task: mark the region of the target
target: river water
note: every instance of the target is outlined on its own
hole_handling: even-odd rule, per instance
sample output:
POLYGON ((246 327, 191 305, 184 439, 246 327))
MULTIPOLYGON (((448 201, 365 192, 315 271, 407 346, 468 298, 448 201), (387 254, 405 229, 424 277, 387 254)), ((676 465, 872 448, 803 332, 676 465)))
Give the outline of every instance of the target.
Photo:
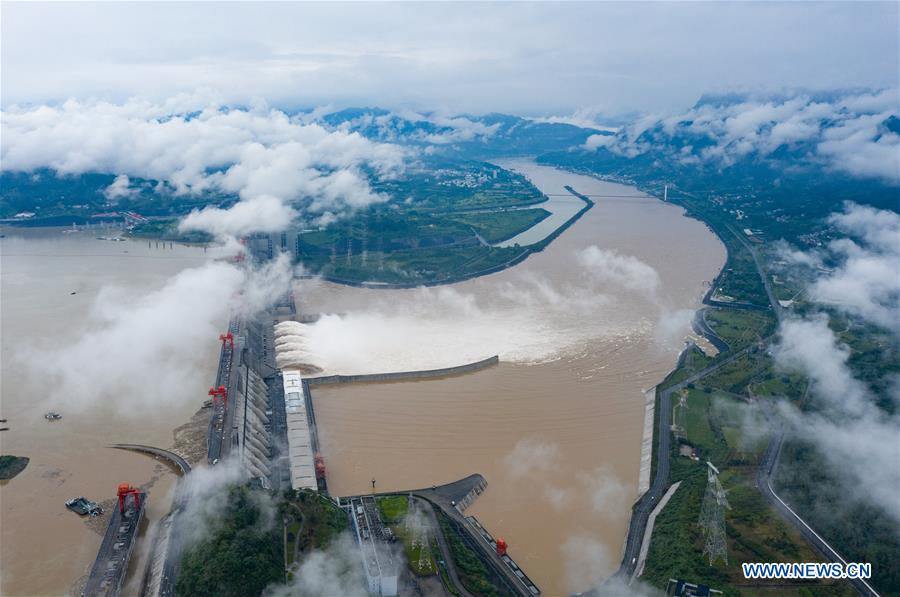
MULTIPOLYGON (((546 249, 511 270, 447 287, 401 291, 356 289, 309 281, 297 282, 296 294, 303 312, 329 313, 309 328, 309 345, 319 366, 331 373, 395 371, 454 365, 500 354, 501 365, 472 375, 433 381, 316 388, 315 408, 332 491, 337 495, 369 491, 373 477, 379 491, 444 483, 478 471, 487 477, 488 491, 467 511, 509 542, 511 553, 548 595, 584 588, 616 567, 638 478, 643 410, 642 391, 657 382, 674 365, 692 310, 725 259, 724 248, 701 223, 684 217, 680 209, 641 195, 633 189, 520 162, 511 165, 525 173, 547 194, 566 197, 565 184, 593 197, 597 204, 546 249)), ((71 496, 111 499, 119 482, 151 483, 148 516, 151 524, 168 510, 174 474, 147 457, 105 447, 118 441, 169 447, 174 428, 188 421, 202 402, 214 372, 219 345, 213 340, 190 363, 195 372, 152 416, 145 408, 139 418, 113 406, 116 396, 98 397, 92 408, 70 409, 66 388, 55 386, 22 362, 37 349, 73 345, 96 317, 97 303, 157 291, 179 272, 209 261, 202 249, 190 247, 159 248, 144 241, 97 241, 94 233, 8 230, 0 241, 0 416, 11 430, 0 432, 1 453, 31 457, 27 470, 0 486, 0 591, 3 595, 58 595, 67 592, 90 567, 102 537, 62 505, 71 496), (63 420, 51 424, 42 417, 47 410, 60 410, 63 420), (109 285, 121 288, 124 294, 100 292, 109 285)), ((136 351, 141 338, 125 338, 122 353, 136 351)), ((141 541, 134 570, 141 570, 148 541, 141 541)), ((53 371, 53 360, 40 364, 53 371)))
MULTIPOLYGON (((506 240, 494 245, 499 247, 526 246, 537 243, 551 234, 586 206, 584 202, 564 189, 561 194, 545 192, 547 200, 530 208, 542 208, 551 214, 533 226, 506 240)), ((507 160, 499 160, 495 162, 498 166, 508 169, 521 169, 527 167, 522 160, 511 159, 507 160)))
MULTIPOLYGON (((101 402, 84 410, 67 407, 66 387, 55 387, 21 362, 30 349, 73 345, 87 324, 102 288, 113 286, 138 295, 159 289, 173 274, 208 260, 201 248, 178 246, 157 248, 144 241, 113 242, 96 240, 97 232, 62 233, 58 230, 2 230, 7 237, 0 239, 0 359, 1 363, 0 417, 8 420, 0 437, 2 452, 31 458, 26 470, 0 486, 0 590, 3 595, 62 595, 91 567, 102 537, 64 507, 65 500, 82 495, 97 501, 112 499, 120 482, 141 485, 152 481, 146 518, 152 523, 169 510, 174 473, 146 456, 108 448, 109 443, 128 442, 167 447, 172 444, 172 429, 186 422, 205 399, 206 390, 214 376, 219 347, 214 336, 209 343, 209 353, 199 355, 196 382, 183 388, 184 393, 155 415, 135 418, 101 402), (54 409, 64 416, 59 422, 47 422, 43 414, 54 409)), ((142 558, 149 542, 141 541, 132 564, 142 573, 142 558)), ((41 365, 51 371, 53 361, 41 365)), ((134 347, 122 344, 122 352, 134 347)))
POLYGON ((596 205, 546 249, 510 270, 443 288, 410 290, 354 289, 309 281, 299 282, 295 291, 301 312, 330 313, 309 328, 309 346, 328 374, 410 370, 455 365, 499 354, 501 365, 467 376, 428 381, 319 387, 313 391, 318 430, 329 473, 329 488, 336 496, 368 492, 374 478, 377 491, 400 490, 448 482, 478 471, 488 480, 488 489, 467 511, 510 545, 509 552, 548 596, 586 589, 618 567, 632 503, 637 496, 645 392, 672 370, 689 328, 690 315, 725 260, 725 248, 702 223, 684 216, 682 209, 641 194, 635 189, 520 161, 507 165, 523 172, 547 195, 562 195, 564 184, 593 197, 596 205))

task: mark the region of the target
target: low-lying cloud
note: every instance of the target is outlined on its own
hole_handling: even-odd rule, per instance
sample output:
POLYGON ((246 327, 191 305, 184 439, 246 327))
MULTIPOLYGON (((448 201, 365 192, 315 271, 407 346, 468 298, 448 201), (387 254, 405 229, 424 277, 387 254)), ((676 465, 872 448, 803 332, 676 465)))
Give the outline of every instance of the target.
POLYGON ((829 220, 837 229, 850 237, 831 242, 828 247, 830 260, 836 264, 834 270, 818 278, 809 290, 810 299, 832 305, 836 308, 861 317, 888 329, 900 330, 900 244, 900 213, 847 203, 843 212, 832 215, 829 220))
POLYGON ((70 341, 58 341, 50 345, 24 347, 17 357, 33 379, 42 379, 45 387, 60 388, 49 397, 58 408, 78 410, 100 407, 128 416, 143 416, 199 397, 189 394, 198 384, 197 372, 203 370, 216 346, 216 339, 232 313, 256 313, 289 288, 291 269, 289 260, 284 257, 258 268, 240 268, 224 261, 214 261, 181 271, 156 290, 140 295, 115 287, 104 287, 97 297, 82 332, 70 341))
POLYGON ((660 282, 659 274, 653 267, 632 256, 619 254, 616 250, 605 250, 593 245, 577 253, 577 259, 589 274, 602 281, 617 284, 629 290, 636 291, 655 298, 660 282))
POLYGON ((252 207, 235 206, 243 213, 233 216, 216 211, 201 212, 188 219, 190 227, 216 233, 232 231, 237 220, 244 227, 258 224, 269 230, 285 226, 292 215, 288 206, 276 207, 274 201, 299 205, 314 218, 333 219, 336 215, 386 199, 370 189, 369 176, 392 177, 403 168, 404 151, 395 145, 373 142, 358 134, 325 128, 260 104, 250 109, 227 108, 212 98, 199 94, 177 96, 158 104, 134 99, 121 104, 69 100, 61 105, 11 106, 1 113, 3 171, 31 171, 47 167, 62 176, 92 172, 114 174, 119 178, 106 191, 111 199, 128 193, 128 177, 161 181, 158 190, 179 195, 213 192, 238 195, 244 201, 256 200, 252 207), (245 212, 263 211, 253 219, 245 212))
POLYGON ((847 94, 826 98, 818 98, 805 95, 774 99, 747 99, 742 101, 704 102, 685 112, 669 116, 645 116, 622 128, 614 137, 596 135, 589 137, 583 148, 592 152, 603 148, 617 155, 631 158, 651 152, 668 153, 671 159, 686 164, 710 164, 716 167, 727 167, 749 157, 768 158, 780 150, 796 152, 800 160, 810 165, 823 165, 830 169, 865 178, 877 178, 894 183, 900 182, 900 134, 897 129, 898 107, 898 89, 876 92, 847 94))
POLYGON ((215 207, 206 207, 201 210, 194 210, 180 221, 178 228, 182 233, 197 230, 208 232, 218 238, 243 236, 255 232, 276 232, 287 228, 298 214, 293 208, 277 198, 267 195, 263 195, 239 202, 229 209, 223 209, 215 207))
POLYGON ((780 410, 793 435, 815 445, 833 470, 842 480, 849 493, 879 507, 896 521, 900 523, 900 504, 897 499, 900 489, 900 418, 887 413, 876 406, 874 397, 866 385, 854 377, 848 365, 850 350, 840 342, 828 325, 827 316, 821 315, 805 319, 794 319, 784 322, 781 327, 781 339, 775 350, 776 363, 788 370, 801 372, 811 380, 813 396, 818 399, 820 408, 817 412, 803 412, 787 404, 782 404, 780 410))
POLYGON ((331 541, 325 550, 316 550, 304 555, 299 565, 295 565, 292 571, 292 581, 286 584, 269 586, 263 593, 264 597, 317 597, 322 596, 367 597, 368 592, 359 549, 349 532, 343 532, 331 541))

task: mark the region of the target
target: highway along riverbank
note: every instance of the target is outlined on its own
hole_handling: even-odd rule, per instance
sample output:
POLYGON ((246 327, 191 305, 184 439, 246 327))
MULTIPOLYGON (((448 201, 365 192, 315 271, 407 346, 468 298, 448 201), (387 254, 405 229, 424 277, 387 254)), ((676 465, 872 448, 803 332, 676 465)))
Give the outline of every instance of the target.
POLYGON ((299 312, 325 314, 307 329, 313 361, 329 376, 447 367, 499 355, 500 365, 460 377, 410 382, 321 386, 313 390, 319 438, 328 463, 330 492, 338 496, 372 491, 386 491, 444 483, 475 473, 484 474, 489 487, 467 513, 473 514, 495 535, 506 538, 512 555, 548 596, 583 590, 617 569, 631 508, 637 493, 644 413, 644 391, 659 382, 675 364, 708 283, 725 263, 725 249, 703 223, 685 217, 682 210, 627 187, 520 161, 513 166, 549 196, 567 196, 567 184, 596 204, 542 251, 509 270, 448 286, 403 290, 353 288, 310 280, 296 281, 299 312))

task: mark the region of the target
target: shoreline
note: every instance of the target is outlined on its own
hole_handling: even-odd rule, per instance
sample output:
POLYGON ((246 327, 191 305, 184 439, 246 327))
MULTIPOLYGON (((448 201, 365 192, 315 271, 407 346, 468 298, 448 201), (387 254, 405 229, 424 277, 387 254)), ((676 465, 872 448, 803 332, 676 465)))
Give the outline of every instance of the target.
POLYGON ((574 224, 596 204, 587 196, 577 192, 570 186, 566 184, 565 189, 574 196, 586 203, 584 207, 540 241, 523 247, 523 252, 506 262, 474 272, 426 282, 410 283, 399 283, 359 281, 349 280, 327 275, 308 276, 318 278, 336 284, 358 288, 394 290, 398 290, 440 286, 454 284, 500 272, 513 267, 523 262, 532 254, 541 252, 563 233, 574 224))

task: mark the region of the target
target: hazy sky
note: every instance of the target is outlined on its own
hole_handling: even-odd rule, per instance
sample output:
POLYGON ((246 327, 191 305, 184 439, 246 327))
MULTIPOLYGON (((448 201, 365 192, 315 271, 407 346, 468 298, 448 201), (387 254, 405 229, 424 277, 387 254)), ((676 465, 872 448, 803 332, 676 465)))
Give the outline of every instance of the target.
POLYGON ((614 113, 681 109, 690 105, 704 92, 796 88, 897 87, 900 3, 759 3, 328 3, 291 4, 195 3, 2 3, 2 105, 61 101, 69 97, 121 100, 134 95, 157 99, 206 87, 229 103, 245 103, 259 97, 278 107, 372 105, 475 112, 499 111, 531 115, 567 114, 582 109, 614 113))

